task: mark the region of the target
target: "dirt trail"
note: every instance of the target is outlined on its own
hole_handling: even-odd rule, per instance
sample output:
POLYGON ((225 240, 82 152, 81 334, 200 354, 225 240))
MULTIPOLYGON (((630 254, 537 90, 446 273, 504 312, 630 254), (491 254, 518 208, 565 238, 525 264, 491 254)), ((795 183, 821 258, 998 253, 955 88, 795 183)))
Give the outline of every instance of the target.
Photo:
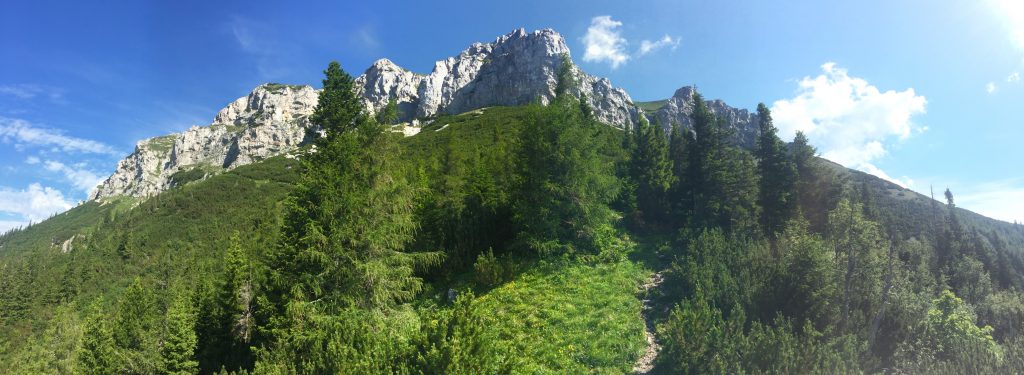
POLYGON ((652 314, 653 304, 650 291, 655 288, 659 287, 664 280, 661 272, 656 272, 649 277, 645 282, 643 286, 644 291, 643 310, 643 315, 645 322, 645 336, 647 344, 643 355, 637 361, 633 369, 634 374, 648 374, 653 369, 655 360, 661 348, 654 334, 655 328, 652 314))

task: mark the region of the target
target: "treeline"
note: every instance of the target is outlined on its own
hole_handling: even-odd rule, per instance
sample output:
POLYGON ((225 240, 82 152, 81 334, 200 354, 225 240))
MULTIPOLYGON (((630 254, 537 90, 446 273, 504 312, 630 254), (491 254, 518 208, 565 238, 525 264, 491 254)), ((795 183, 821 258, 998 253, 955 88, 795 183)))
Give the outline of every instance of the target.
POLYGON ((225 252, 224 271, 193 294, 185 286, 167 288, 178 292, 155 295, 138 280, 111 306, 117 319, 103 319, 103 301, 97 302, 84 319, 77 368, 87 373, 211 373, 221 371, 240 373, 505 373, 517 369, 517 360, 496 345, 473 304, 473 292, 455 292, 445 308, 416 311, 409 305, 422 291, 426 282, 469 271, 479 285, 494 285, 509 277, 503 260, 515 252, 518 256, 586 259, 590 262, 617 261, 625 256, 613 226, 616 214, 609 206, 621 195, 615 164, 623 155, 611 130, 595 120, 579 100, 565 94, 572 83, 568 64, 563 67, 558 97, 548 106, 530 105, 519 118, 523 125, 510 134, 492 133, 491 149, 478 149, 468 145, 447 145, 442 159, 406 161, 396 135, 388 130, 395 111, 369 117, 352 91, 352 79, 333 62, 327 69, 319 104, 311 119, 323 134, 301 160, 301 177, 286 203, 277 242, 260 249, 244 250, 237 235, 225 252))
MULTIPOLYGON (((516 373, 525 361, 494 332, 474 296, 515 278, 523 264, 600 265, 645 262, 666 278, 655 294, 657 335, 663 348, 654 371, 665 373, 1022 373, 1023 276, 1013 264, 1020 251, 997 234, 976 229, 960 220, 950 192, 946 208, 936 206, 923 218, 880 203, 873 189, 852 183, 824 164, 802 133, 789 144, 779 139, 767 107, 758 105, 760 135, 754 151, 732 147, 725 125, 696 94, 691 129, 646 122, 623 134, 595 120, 585 101, 572 97, 572 66, 566 57, 560 67, 555 100, 497 114, 508 126, 483 126, 465 114, 403 141, 388 128, 398 116, 394 103, 372 117, 352 90, 353 80, 336 62, 329 65, 312 121, 321 133, 294 166, 299 177, 259 176, 255 181, 284 181, 254 207, 223 209, 220 202, 259 191, 231 179, 209 178, 220 195, 197 198, 176 190, 154 197, 116 219, 112 211, 105 221, 111 234, 85 234, 84 250, 64 254, 81 260, 62 273, 50 272, 49 263, 10 262, 0 275, 1 322, 28 322, 38 273, 47 275, 51 302, 60 304, 37 341, 22 345, 15 372, 112 374, 129 373, 321 374, 326 373, 516 373), (118 272, 141 274, 116 293, 105 293, 101 283, 118 272), (189 220, 215 220, 205 230, 216 230, 213 252, 191 244, 203 241, 204 228, 189 220), (172 239, 161 225, 188 227, 185 238, 172 239), (652 258, 637 253, 632 238, 657 252, 652 258), (460 137, 443 137, 445 126, 463 126, 460 137), (182 251, 154 251, 167 242, 182 251), (247 212, 265 206, 281 208, 262 213, 247 212)), ((624 338, 612 338, 609 347, 636 348, 624 338)), ((538 324, 531 329, 558 329, 538 324)))
POLYGON ((883 212, 890 221, 911 220, 908 213, 874 205, 874 193, 865 186, 853 185, 824 166, 802 133, 788 146, 779 139, 767 107, 758 105, 759 135, 755 150, 748 152, 728 145, 722 120, 709 112, 699 94, 694 96, 693 132, 673 125, 667 135, 660 125, 643 122, 627 138, 629 180, 636 200, 627 202, 631 227, 668 238, 665 255, 672 259, 660 297, 663 303, 675 306, 661 318, 658 331, 664 347, 656 368, 667 373, 838 373, 867 372, 920 373, 1014 373, 1022 371, 1021 319, 1024 315, 1024 296, 1009 260, 1014 252, 995 232, 988 237, 961 224, 950 191, 944 216, 935 206, 935 219, 911 234, 878 223, 883 212))

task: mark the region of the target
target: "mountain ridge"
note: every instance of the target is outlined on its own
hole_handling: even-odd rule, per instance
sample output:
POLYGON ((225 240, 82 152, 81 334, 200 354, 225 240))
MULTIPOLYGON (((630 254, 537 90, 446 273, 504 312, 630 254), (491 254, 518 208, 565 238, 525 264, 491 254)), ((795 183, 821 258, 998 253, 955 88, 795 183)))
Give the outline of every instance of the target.
MULTIPOLYGON (((555 97, 557 70, 564 56, 572 56, 564 38, 551 28, 528 32, 520 28, 489 43, 474 43, 456 56, 437 61, 429 74, 418 74, 405 69, 386 58, 379 59, 354 79, 357 92, 369 112, 377 112, 391 100, 396 102, 400 121, 415 129, 423 122, 439 115, 452 115, 491 106, 516 106, 537 102, 547 104, 555 97)), ((209 125, 192 127, 182 132, 140 140, 131 154, 120 161, 114 172, 90 193, 89 200, 98 200, 117 196, 150 197, 175 185, 174 174, 195 171, 204 175, 221 172, 293 150, 309 140, 311 124, 308 119, 316 105, 319 91, 311 86, 267 83, 256 87, 247 95, 236 99, 220 110, 209 125)), ((688 86, 678 89, 665 106, 649 114, 635 104, 625 90, 613 86, 610 80, 587 74, 574 64, 571 75, 577 83, 569 94, 587 99, 596 119, 618 129, 630 129, 642 115, 661 124, 667 130, 673 122, 689 128, 695 89, 688 86)), ((746 110, 731 107, 720 100, 707 100, 709 109, 726 119, 733 143, 750 149, 756 136, 756 116, 746 110)))

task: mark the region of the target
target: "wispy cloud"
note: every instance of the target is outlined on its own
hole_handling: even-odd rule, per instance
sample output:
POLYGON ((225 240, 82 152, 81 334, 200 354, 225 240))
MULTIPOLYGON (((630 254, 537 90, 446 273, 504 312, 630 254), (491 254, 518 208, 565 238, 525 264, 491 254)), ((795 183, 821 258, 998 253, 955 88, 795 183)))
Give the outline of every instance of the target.
POLYGON ((1024 222, 1024 177, 984 183, 964 188, 962 192, 954 191, 956 201, 958 206, 990 217, 1009 222, 1015 221, 1024 222))
POLYGON ((985 87, 985 89, 988 94, 992 94, 996 92, 998 88, 994 82, 988 82, 985 87))
POLYGON ((925 97, 917 95, 912 88, 901 91, 882 91, 860 78, 850 76, 847 71, 830 62, 821 66, 822 74, 815 77, 805 77, 799 81, 796 94, 793 98, 776 101, 772 107, 772 116, 783 137, 791 140, 796 131, 804 131, 825 158, 853 168, 877 175, 904 186, 913 183, 905 177, 901 179, 893 178, 873 164, 887 153, 886 142, 902 142, 916 132, 921 132, 927 129, 912 122, 914 116, 925 113, 927 101, 925 97))
POLYGON ((65 211, 73 207, 75 203, 68 199, 58 190, 49 187, 45 187, 37 183, 32 183, 25 189, 16 189, 0 186, 0 212, 16 216, 22 220, 7 220, 2 223, 7 229, 17 226, 23 226, 30 221, 39 222, 57 213, 65 211))
POLYGON ((287 45, 278 42, 273 31, 268 24, 237 16, 230 19, 227 25, 232 35, 238 44, 242 51, 252 55, 255 60, 257 70, 263 79, 276 79, 286 75, 291 71, 283 60, 289 51, 287 45))
POLYGON ((651 53, 663 48, 668 47, 672 50, 675 50, 678 46, 680 42, 680 38, 673 38, 666 34, 661 39, 654 41, 646 40, 642 40, 639 48, 638 53, 641 56, 651 53))
POLYGON ((116 155, 121 155, 115 149, 103 143, 91 140, 64 135, 60 130, 38 127, 24 120, 0 117, 0 139, 5 143, 13 143, 20 145, 54 147, 61 151, 116 155))
POLYGON ((1016 83, 1020 82, 1021 77, 1019 72, 1012 72, 1007 78, 1007 82, 1010 83, 1016 83))
POLYGON ((620 28, 623 22, 613 20, 611 17, 606 15, 592 18, 591 22, 583 39, 585 50, 583 61, 588 62, 606 62, 610 64, 612 69, 616 69, 621 65, 627 62, 630 58, 626 51, 627 40, 621 36, 620 28))
POLYGON ((88 170, 83 163, 72 166, 67 165, 57 161, 49 160, 44 163, 45 170, 62 173, 66 180, 73 184, 76 188, 88 194, 101 182, 103 181, 104 177, 92 171, 88 170))
POLYGON ((379 40, 375 29, 370 25, 366 25, 355 31, 351 36, 352 41, 365 48, 374 49, 379 46, 379 40))
POLYGON ((38 97, 44 97, 54 101, 62 101, 64 90, 59 89, 43 85, 35 84, 24 84, 10 84, 0 85, 0 95, 6 95, 15 97, 21 99, 32 99, 38 97))

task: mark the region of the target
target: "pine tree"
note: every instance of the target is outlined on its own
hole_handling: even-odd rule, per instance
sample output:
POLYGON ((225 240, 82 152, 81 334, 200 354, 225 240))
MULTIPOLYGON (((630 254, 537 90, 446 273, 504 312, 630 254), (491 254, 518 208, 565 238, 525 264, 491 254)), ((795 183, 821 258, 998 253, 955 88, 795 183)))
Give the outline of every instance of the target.
POLYGON ((758 217, 757 196, 757 179, 755 162, 746 152, 727 145, 724 120, 715 116, 707 107, 700 94, 694 92, 694 109, 692 115, 695 138, 688 148, 686 180, 692 194, 692 206, 690 210, 690 221, 693 228, 722 228, 728 231, 745 231, 755 225, 758 217))
POLYGON ((213 292, 206 295, 199 313, 203 316, 198 319, 199 342, 197 350, 200 366, 204 372, 211 372, 223 368, 232 371, 242 368, 252 368, 252 355, 250 347, 253 337, 254 323, 252 266, 242 247, 239 233, 235 232, 231 238, 230 245, 224 256, 225 269, 213 292))
POLYGON ((114 338, 120 347, 133 350, 143 350, 144 341, 157 313, 153 294, 143 286, 140 278, 136 277, 118 300, 119 304, 115 317, 116 324, 114 330, 114 338))
POLYGON ((399 117, 397 106, 397 104, 394 98, 390 98, 387 103, 376 115, 376 119, 379 124, 387 126, 392 125, 396 123, 399 117))
POLYGON ((333 61, 325 72, 324 88, 311 120, 326 131, 325 137, 319 139, 317 151, 303 161, 304 170, 295 190, 286 204, 287 212, 280 242, 270 260, 270 287, 264 304, 272 310, 261 315, 278 323, 271 326, 288 327, 287 308, 289 304, 314 304, 315 310, 326 313, 352 307, 383 308, 411 299, 421 288, 422 281, 414 272, 440 262, 440 253, 408 253, 403 249, 411 241, 417 225, 413 217, 413 189, 402 176, 396 163, 401 154, 394 136, 366 115, 353 91, 352 79, 333 61))
MULTIPOLYGON (((546 107, 535 108, 535 112, 525 124, 519 154, 521 179, 513 209, 513 219, 520 232, 519 239, 521 243, 542 254, 579 249, 593 250, 596 229, 611 220, 612 212, 608 205, 619 193, 619 184, 614 175, 613 161, 603 158, 594 140, 600 124, 593 121, 585 121, 577 100, 568 94, 570 90, 558 89, 562 94, 546 107)), ((558 82, 572 82, 568 78, 560 77, 558 82)), ((562 75, 569 71, 563 62, 562 75)))
POLYGON ((687 129, 682 129, 677 122, 673 122, 669 138, 668 153, 669 160, 672 164, 672 182, 669 190, 668 207, 671 212, 673 222, 677 227, 687 221, 685 216, 692 205, 690 182, 687 178, 689 145, 693 138, 693 134, 687 129))
POLYGON ((804 176, 809 174, 811 164, 816 153, 815 148, 809 144, 809 141, 805 134, 801 131, 797 131, 793 143, 791 155, 792 153, 793 162, 800 176, 804 176))
POLYGON ((762 209, 760 221, 762 230, 771 238, 775 238, 776 234, 783 230, 786 222, 792 217, 796 201, 796 168, 787 155, 785 145, 777 135, 777 130, 773 124, 770 110, 761 102, 757 108, 760 134, 754 154, 758 161, 758 169, 760 178, 758 202, 762 209))
POLYGON ((631 176, 636 185, 636 195, 637 207, 645 222, 649 224, 663 223, 668 214, 667 195, 672 182, 672 162, 668 158, 668 148, 664 132, 661 127, 656 124, 651 124, 642 116, 636 129, 631 135, 634 139, 631 160, 631 176))
POLYGON ((116 344, 107 318, 102 310, 102 299, 97 299, 90 307, 85 323, 82 345, 82 351, 79 357, 81 371, 86 374, 97 375, 115 374, 119 373, 117 362, 116 344))
POLYGON ((324 72, 323 89, 319 92, 318 103, 313 113, 310 117, 310 121, 317 126, 324 132, 324 137, 317 138, 316 144, 322 147, 331 139, 338 135, 354 129, 366 120, 366 114, 359 97, 353 89, 354 82, 351 76, 344 71, 336 61, 332 61, 324 72))
POLYGON ((198 373, 198 363, 195 358, 195 353, 197 345, 197 339, 195 331, 195 318, 190 299, 186 294, 180 293, 174 300, 167 312, 164 329, 164 341, 160 351, 161 372, 165 374, 181 375, 194 374, 198 373))

